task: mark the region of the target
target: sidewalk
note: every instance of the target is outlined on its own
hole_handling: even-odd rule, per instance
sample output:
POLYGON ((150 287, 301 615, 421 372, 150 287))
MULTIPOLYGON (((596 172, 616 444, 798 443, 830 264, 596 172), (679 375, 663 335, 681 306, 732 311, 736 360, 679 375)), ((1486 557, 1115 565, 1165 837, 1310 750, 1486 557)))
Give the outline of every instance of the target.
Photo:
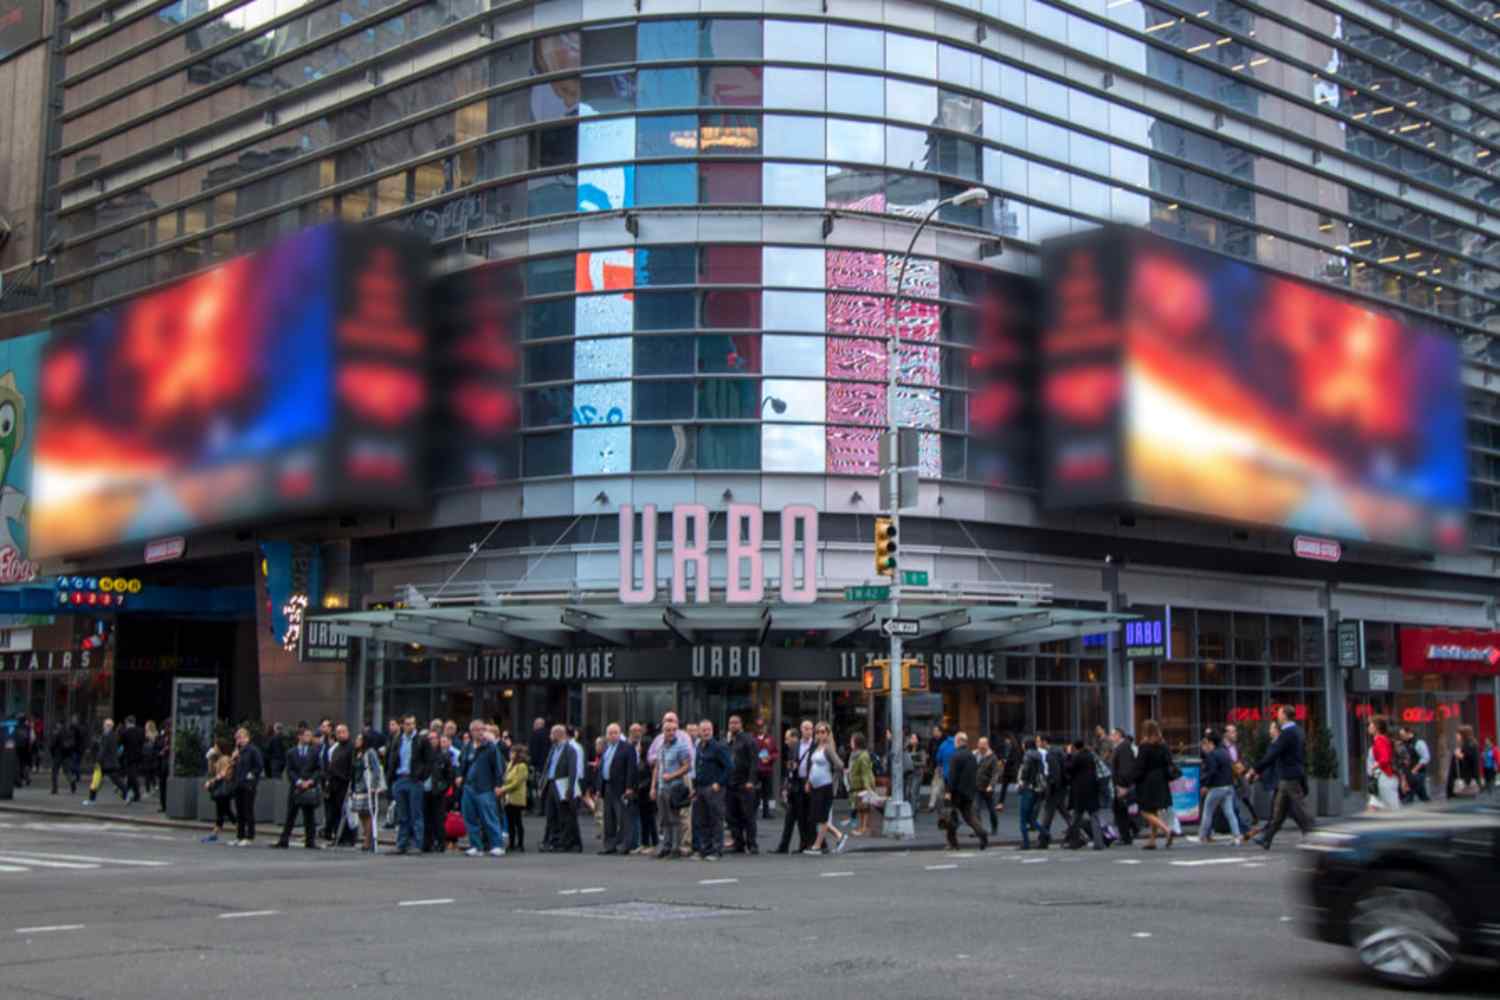
MULTIPOLYGON (((43 782, 15 789, 13 800, 0 800, 0 813, 23 814, 45 819, 89 820, 207 833, 212 824, 205 821, 172 820, 159 810, 156 798, 145 798, 139 803, 124 805, 110 787, 102 788, 95 806, 82 806, 85 793, 69 795, 65 788, 56 796, 50 794, 50 785, 43 782)), ((944 834, 937 828, 935 815, 924 813, 915 817, 916 837, 910 841, 897 841, 874 837, 852 839, 850 852, 938 851, 945 847, 944 834)), ((775 819, 758 821, 758 840, 763 853, 769 853, 779 842, 783 821, 779 811, 775 819)), ((992 847, 1016 846, 1016 813, 1012 810, 1001 814, 999 832, 991 841, 992 847)), ((580 828, 586 852, 595 844, 593 815, 580 814, 580 828)), ((975 846, 975 839, 966 828, 960 838, 961 846, 969 850, 975 846)), ((847 819, 847 809, 843 802, 836 804, 836 815, 847 819)), ((541 823, 541 817, 528 817, 527 828, 541 823)), ((394 837, 391 831, 383 831, 382 842, 394 837)))

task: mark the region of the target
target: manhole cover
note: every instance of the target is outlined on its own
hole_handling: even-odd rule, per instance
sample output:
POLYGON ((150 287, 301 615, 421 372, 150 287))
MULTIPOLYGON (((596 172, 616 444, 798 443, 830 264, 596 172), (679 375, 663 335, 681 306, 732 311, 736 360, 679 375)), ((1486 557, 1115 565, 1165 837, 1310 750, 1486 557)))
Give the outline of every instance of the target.
POLYGON ((722 907, 642 901, 625 901, 593 905, 553 908, 535 911, 541 914, 611 920, 643 922, 664 922, 742 913, 742 909, 722 907))

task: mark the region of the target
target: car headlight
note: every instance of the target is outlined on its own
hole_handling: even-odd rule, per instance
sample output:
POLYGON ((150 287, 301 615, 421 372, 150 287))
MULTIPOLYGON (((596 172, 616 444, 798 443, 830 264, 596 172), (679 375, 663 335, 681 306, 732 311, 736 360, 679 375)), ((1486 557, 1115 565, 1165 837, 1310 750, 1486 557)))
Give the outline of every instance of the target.
POLYGON ((1314 831, 1305 838, 1299 846, 1301 850, 1327 853, 1348 851, 1353 850, 1357 835, 1350 833, 1335 831, 1314 831))

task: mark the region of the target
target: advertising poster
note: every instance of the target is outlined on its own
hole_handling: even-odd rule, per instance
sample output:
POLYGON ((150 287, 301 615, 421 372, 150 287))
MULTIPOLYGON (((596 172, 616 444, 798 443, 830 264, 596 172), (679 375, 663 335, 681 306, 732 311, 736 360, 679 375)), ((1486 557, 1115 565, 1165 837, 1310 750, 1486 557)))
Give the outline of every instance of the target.
POLYGON ((42 353, 49 336, 44 332, 0 342, 0 584, 26 583, 38 576, 38 564, 31 558, 29 533, 35 429, 37 425, 38 384, 42 353))
POLYGON ((1187 824, 1198 823, 1200 810, 1200 785, 1201 761, 1178 761, 1181 777, 1171 783, 1172 801, 1173 810, 1180 822, 1187 824))

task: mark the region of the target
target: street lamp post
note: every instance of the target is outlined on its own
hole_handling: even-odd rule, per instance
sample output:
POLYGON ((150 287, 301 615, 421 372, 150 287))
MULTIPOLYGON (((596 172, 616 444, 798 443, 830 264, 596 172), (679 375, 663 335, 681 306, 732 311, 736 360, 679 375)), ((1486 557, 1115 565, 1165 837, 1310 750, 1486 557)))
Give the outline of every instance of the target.
MULTIPOLYGON (((899 426, 897 406, 899 331, 905 278, 915 243, 923 230, 943 207, 986 203, 989 198, 988 189, 973 187, 933 205, 913 232, 901 261, 893 302, 895 320, 888 325, 887 361, 888 369, 887 398, 887 423, 895 454, 881 474, 891 476, 889 495, 892 509, 888 511, 900 548, 900 509, 899 426)), ((896 839, 914 838, 913 805, 904 800, 903 758, 905 741, 903 731, 903 688, 905 679, 902 667, 903 639, 893 631, 889 637, 889 726, 891 733, 891 793, 886 806, 884 828, 885 836, 896 839)), ((891 574, 890 593, 890 618, 900 618, 901 571, 899 555, 891 574)))

